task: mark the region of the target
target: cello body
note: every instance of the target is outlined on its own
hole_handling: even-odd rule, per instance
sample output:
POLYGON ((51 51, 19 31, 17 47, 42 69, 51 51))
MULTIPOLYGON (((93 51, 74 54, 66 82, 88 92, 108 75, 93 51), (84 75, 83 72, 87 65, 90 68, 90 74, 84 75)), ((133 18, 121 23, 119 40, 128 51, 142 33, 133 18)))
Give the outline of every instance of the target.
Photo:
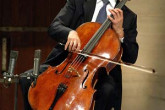
MULTIPOLYGON (((50 67, 38 77, 36 85, 34 88, 30 87, 28 95, 29 102, 31 106, 34 110, 91 110, 93 109, 94 101, 94 94, 96 90, 94 88, 95 84, 97 81, 97 75, 100 74, 98 70, 102 67, 106 68, 108 74, 112 68, 115 67, 115 64, 112 64, 106 61, 95 58, 87 57, 80 55, 76 53, 69 53, 69 54, 65 60, 59 65, 55 67, 50 67)), ((119 39, 117 35, 112 29, 108 28, 103 34, 101 38, 99 40, 91 50, 90 53, 93 54, 110 59, 114 61, 118 61, 121 57, 122 51, 119 39)), ((76 30, 80 38, 81 42, 81 50, 83 50, 86 45, 98 30, 102 24, 89 22, 83 24, 79 27, 76 30)))

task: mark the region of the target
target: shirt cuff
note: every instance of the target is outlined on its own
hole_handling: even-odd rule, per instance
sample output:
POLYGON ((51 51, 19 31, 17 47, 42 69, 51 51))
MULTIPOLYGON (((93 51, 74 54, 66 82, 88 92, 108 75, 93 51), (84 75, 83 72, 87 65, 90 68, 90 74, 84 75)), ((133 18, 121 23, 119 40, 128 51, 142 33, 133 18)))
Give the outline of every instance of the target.
POLYGON ((125 42, 124 41, 124 37, 120 38, 119 38, 121 43, 125 42))

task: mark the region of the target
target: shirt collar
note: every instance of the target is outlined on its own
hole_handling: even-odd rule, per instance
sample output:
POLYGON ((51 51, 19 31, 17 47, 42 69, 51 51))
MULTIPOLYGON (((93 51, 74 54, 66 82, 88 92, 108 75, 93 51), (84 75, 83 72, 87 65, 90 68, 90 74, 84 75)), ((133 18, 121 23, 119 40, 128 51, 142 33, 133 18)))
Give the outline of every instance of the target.
MULTIPOLYGON (((109 0, 111 4, 111 2, 116 2, 118 0, 109 0)), ((103 1, 101 0, 97 0, 97 3, 103 1)))
MULTIPOLYGON (((116 5, 116 1, 118 0, 109 0, 110 4, 114 7, 116 5)), ((97 3, 102 2, 102 0, 97 0, 97 3)))

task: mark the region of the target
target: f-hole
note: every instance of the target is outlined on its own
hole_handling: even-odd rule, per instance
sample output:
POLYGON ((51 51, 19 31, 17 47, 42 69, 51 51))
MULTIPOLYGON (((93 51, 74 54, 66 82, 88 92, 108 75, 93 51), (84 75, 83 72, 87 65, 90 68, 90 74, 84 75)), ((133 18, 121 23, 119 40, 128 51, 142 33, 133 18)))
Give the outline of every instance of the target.
POLYGON ((84 84, 89 74, 89 70, 87 69, 86 69, 84 71, 86 75, 86 76, 83 81, 82 84, 82 88, 85 89, 88 87, 85 85, 84 84))

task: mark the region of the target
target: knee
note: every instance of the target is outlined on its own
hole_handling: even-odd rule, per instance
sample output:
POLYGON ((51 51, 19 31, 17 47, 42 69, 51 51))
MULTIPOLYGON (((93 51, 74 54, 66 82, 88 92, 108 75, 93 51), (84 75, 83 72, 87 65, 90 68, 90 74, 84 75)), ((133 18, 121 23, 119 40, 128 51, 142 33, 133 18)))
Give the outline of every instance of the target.
POLYGON ((114 95, 115 91, 115 88, 113 84, 109 83, 106 83, 99 85, 100 86, 96 88, 98 89, 95 90, 97 90, 95 94, 95 98, 98 99, 101 97, 104 98, 102 97, 107 98, 108 98, 114 95))
MULTIPOLYGON (((22 77, 19 79, 19 82, 22 92, 26 94, 28 91, 31 84, 31 79, 27 79, 27 77, 22 77)), ((26 76, 26 73, 22 73, 25 75, 26 76)))
POLYGON ((105 96, 106 97, 112 96, 114 93, 115 89, 113 84, 105 83, 107 84, 103 84, 101 88, 101 95, 105 96))
POLYGON ((25 76, 24 78, 20 78, 19 82, 22 87, 25 87, 30 85, 31 84, 31 80, 26 78, 25 76))

